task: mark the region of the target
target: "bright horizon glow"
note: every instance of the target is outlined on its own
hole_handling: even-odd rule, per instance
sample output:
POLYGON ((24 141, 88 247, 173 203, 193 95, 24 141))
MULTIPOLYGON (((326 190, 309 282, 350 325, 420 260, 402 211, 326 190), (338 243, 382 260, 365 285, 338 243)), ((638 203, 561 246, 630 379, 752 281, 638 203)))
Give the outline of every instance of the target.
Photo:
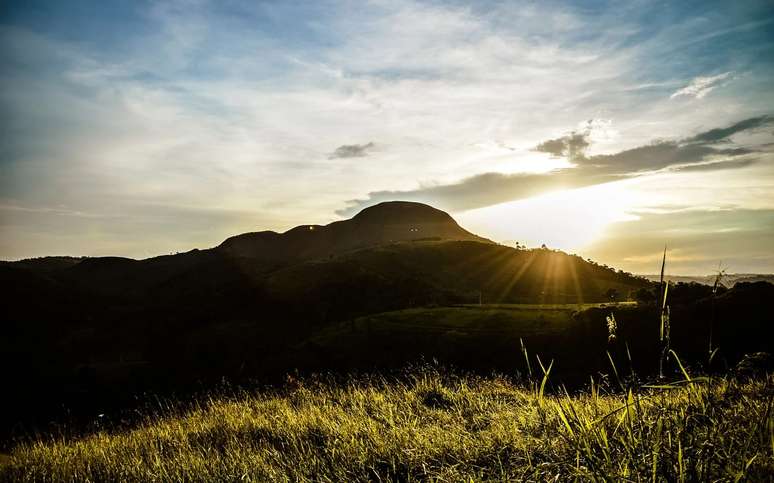
POLYGON ((630 182, 616 182, 586 188, 557 191, 525 200, 506 203, 461 213, 455 216, 463 227, 505 244, 516 242, 529 247, 539 247, 543 244, 550 248, 578 253, 604 235, 605 231, 612 223, 638 219, 627 213, 643 203, 636 191, 632 190, 630 182))

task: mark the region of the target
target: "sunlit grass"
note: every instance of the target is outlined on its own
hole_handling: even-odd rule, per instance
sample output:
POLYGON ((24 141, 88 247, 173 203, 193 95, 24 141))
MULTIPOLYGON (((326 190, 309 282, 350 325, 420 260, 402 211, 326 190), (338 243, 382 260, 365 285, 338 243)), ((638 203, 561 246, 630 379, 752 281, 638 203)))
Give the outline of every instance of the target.
POLYGON ((44 439, 19 444, 0 474, 4 480, 55 481, 180 481, 184 480, 327 481, 438 479, 442 481, 499 480, 558 480, 707 481, 770 478, 774 471, 774 424, 772 420, 773 377, 750 382, 698 379, 668 388, 645 388, 613 395, 595 386, 581 393, 544 392, 540 380, 533 387, 517 385, 504 378, 443 375, 423 370, 406 379, 363 378, 346 382, 292 381, 283 392, 248 393, 210 398, 184 411, 169 405, 134 428, 119 428, 72 439, 44 439))

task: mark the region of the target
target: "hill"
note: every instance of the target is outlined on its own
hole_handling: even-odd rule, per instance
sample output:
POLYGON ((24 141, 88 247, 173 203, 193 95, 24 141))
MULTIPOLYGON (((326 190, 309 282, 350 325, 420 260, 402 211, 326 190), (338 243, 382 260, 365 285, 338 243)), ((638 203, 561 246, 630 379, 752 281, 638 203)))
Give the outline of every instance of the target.
POLYGON ((417 240, 463 240, 490 243, 490 241, 470 233, 459 226, 451 216, 444 212, 420 203, 394 201, 381 203, 363 210, 351 219, 332 223, 328 225, 301 225, 281 234, 271 231, 248 233, 232 237, 224 241, 217 249, 232 256, 275 261, 301 260, 330 257, 352 250, 398 242, 417 240))

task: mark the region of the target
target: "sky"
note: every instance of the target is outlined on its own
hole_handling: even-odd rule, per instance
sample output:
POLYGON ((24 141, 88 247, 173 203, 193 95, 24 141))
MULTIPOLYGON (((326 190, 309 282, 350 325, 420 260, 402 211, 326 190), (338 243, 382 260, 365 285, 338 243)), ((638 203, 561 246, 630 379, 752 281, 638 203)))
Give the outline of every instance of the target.
POLYGON ((497 241, 563 249, 635 273, 658 273, 664 244, 669 247, 668 271, 674 274, 708 274, 720 265, 732 273, 774 273, 774 5, 767 1, 393 1, 56 1, 26 0, 0 3, 0 259, 10 260, 47 255, 146 257, 214 246, 232 234, 267 229, 284 231, 300 224, 323 224, 352 216, 362 208, 386 200, 423 201, 448 212, 468 230, 497 241))

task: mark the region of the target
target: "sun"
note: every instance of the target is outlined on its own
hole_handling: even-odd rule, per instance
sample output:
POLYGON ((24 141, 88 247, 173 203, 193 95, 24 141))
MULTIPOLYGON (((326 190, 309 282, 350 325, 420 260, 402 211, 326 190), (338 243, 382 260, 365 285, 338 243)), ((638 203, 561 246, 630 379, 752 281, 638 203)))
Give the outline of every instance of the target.
POLYGON ((610 224, 635 218, 627 212, 641 204, 641 197, 631 181, 621 181, 585 188, 558 191, 531 198, 468 211, 456 215, 457 219, 466 227, 489 238, 506 244, 517 242, 531 247, 543 245, 567 251, 577 251, 599 239, 610 224))

